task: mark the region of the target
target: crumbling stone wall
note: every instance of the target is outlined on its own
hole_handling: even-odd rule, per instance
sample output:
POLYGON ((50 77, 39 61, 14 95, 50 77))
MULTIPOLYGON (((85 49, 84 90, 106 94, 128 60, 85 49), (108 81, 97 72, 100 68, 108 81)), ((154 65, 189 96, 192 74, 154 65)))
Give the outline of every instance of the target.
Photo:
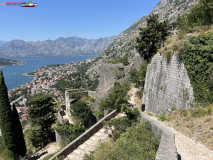
POLYGON ((152 58, 151 62, 148 66, 146 76, 145 85, 144 89, 145 89, 142 101, 142 104, 145 104, 145 110, 151 112, 157 113, 160 114, 165 113, 171 110, 172 107, 175 107, 179 109, 184 108, 189 108, 190 106, 194 101, 193 89, 190 83, 190 80, 188 76, 187 71, 184 65, 181 61, 177 56, 173 55, 170 60, 167 60, 163 55, 157 54, 152 58))

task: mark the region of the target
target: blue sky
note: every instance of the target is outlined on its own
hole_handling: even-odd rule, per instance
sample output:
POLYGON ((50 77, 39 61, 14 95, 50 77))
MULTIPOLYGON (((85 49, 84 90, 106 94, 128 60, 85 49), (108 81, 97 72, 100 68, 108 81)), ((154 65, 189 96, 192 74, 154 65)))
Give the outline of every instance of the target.
MULTIPOLYGON (((65 37, 78 36, 84 38, 96 38, 117 35, 127 28, 137 19, 149 14, 153 7, 161 0, 90 0, 35 0, 34 2, 38 4, 38 6, 34 8, 26 8, 18 6, 5 6, 0 5, 0 40, 8 41, 14 39, 21 39, 27 41, 34 41, 51 39, 52 40, 56 39, 59 37, 65 37)), ((7 2, 29 2, 24 0, 10 0, 0 0, 0 3, 7 2)))

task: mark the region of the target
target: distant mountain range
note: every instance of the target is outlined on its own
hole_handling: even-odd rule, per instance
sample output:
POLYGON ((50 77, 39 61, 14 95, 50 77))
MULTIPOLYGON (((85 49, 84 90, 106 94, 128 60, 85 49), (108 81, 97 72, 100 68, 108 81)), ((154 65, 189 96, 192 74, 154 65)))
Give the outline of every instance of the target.
POLYGON ((4 41, 1 41, 0 39, 0 47, 6 44, 8 42, 4 41))
POLYGON ((96 56, 102 53, 114 39, 114 37, 110 37, 94 39, 89 39, 81 38, 74 36, 72 37, 66 38, 62 38, 62 37, 55 40, 51 40, 32 42, 26 42, 22 40, 13 40, 8 42, 0 41, 0 56, 7 57, 34 57, 55 56, 84 56, 89 55, 96 56))

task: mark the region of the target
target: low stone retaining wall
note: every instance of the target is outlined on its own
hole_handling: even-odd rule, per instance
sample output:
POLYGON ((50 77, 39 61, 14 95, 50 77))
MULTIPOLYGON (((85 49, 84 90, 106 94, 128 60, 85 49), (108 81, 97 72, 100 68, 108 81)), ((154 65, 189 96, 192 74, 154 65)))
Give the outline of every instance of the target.
POLYGON ((97 132, 103 127, 103 123, 106 121, 110 120, 110 119, 115 117, 117 114, 117 112, 115 110, 113 111, 106 116, 100 120, 94 125, 90 128, 77 138, 69 144, 58 153, 49 160, 54 160, 58 157, 65 157, 75 150, 78 146, 82 144, 87 140, 93 135, 97 132))
POLYGON ((141 114, 141 120, 146 121, 151 123, 149 124, 151 124, 155 134, 160 137, 160 143, 156 156, 156 160, 178 160, 178 156, 177 149, 175 143, 175 134, 166 127, 161 124, 155 120, 153 118, 142 113, 141 114))

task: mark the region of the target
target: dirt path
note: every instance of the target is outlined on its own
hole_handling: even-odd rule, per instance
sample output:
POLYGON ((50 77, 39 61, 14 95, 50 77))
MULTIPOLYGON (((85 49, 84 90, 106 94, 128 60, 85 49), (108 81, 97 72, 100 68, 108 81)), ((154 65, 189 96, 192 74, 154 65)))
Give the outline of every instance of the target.
POLYGON ((129 98, 128 102, 131 104, 140 108, 141 104, 141 100, 138 98, 137 98, 136 94, 139 90, 138 89, 133 86, 135 85, 132 85, 130 90, 128 92, 129 98))
MULTIPOLYGON (((175 133, 175 142, 177 149, 178 154, 179 152, 180 158, 182 160, 213 160, 213 151, 208 149, 202 144, 186 136, 180 132, 176 131, 174 128, 167 126, 170 129, 175 133)), ((136 96, 137 90, 133 85, 128 93, 129 97, 130 95, 129 103, 130 103, 137 107, 139 105, 138 100, 136 96)), ((159 120, 156 117, 152 117, 157 121, 159 120)), ((166 125, 165 123, 160 122, 161 124, 166 125)))
POLYGON ((213 160, 213 151, 212 151, 208 149, 202 144, 190 138, 185 136, 185 135, 180 132, 177 131, 172 128, 175 134, 175 142, 177 149, 178 152, 181 156, 181 160, 213 160))

